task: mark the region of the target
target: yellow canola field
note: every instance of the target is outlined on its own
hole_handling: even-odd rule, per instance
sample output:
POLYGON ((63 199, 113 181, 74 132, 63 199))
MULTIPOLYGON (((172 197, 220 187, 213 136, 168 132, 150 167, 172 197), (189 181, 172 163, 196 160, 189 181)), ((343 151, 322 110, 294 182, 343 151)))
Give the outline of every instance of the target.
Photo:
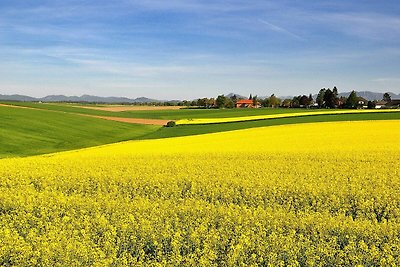
POLYGON ((283 266, 400 266, 400 121, 362 121, 287 125, 166 139, 128 142, 48 155, 0 160, 0 266, 283 266))
POLYGON ((397 112, 400 112, 399 109, 367 110, 359 109, 361 110, 332 110, 314 111, 302 112, 286 113, 265 115, 249 116, 234 117, 222 118, 211 118, 189 119, 184 119, 175 121, 176 125, 182 125, 203 124, 207 124, 224 123, 235 122, 248 121, 261 120, 282 118, 299 117, 307 116, 326 115, 348 114, 367 113, 397 112))

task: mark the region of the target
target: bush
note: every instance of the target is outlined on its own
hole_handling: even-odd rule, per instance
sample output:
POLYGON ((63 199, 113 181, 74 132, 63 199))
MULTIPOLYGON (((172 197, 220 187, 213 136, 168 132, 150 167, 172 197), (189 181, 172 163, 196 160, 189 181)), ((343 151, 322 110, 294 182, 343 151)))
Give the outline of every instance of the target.
POLYGON ((176 122, 174 121, 169 121, 168 123, 167 121, 166 127, 172 127, 176 126, 176 122))

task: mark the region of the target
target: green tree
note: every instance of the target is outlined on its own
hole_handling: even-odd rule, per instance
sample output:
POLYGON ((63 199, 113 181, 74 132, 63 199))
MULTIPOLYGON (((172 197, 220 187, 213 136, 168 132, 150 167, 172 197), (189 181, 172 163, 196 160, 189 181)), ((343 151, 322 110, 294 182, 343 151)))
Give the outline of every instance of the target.
POLYGON ((301 106, 308 107, 311 103, 309 99, 310 98, 305 95, 302 95, 299 100, 300 107, 301 106))
POLYGON ((280 105, 281 101, 279 98, 277 98, 273 93, 269 98, 269 106, 272 107, 278 107, 280 105))
POLYGON ((230 97, 230 98, 234 104, 235 106, 236 104, 238 99, 237 98, 236 94, 235 94, 230 97))
POLYGON ((209 98, 207 102, 207 108, 210 108, 215 106, 215 99, 213 98, 209 98))
POLYGON ((257 94, 256 97, 255 95, 252 99, 253 101, 253 105, 254 107, 257 106, 258 100, 257 94))
POLYGON ((310 104, 311 105, 312 105, 314 101, 311 93, 310 92, 308 99, 308 100, 310 104))
POLYGON ((383 99, 383 100, 387 102, 391 102, 391 97, 389 93, 387 91, 385 94, 384 92, 383 99))
POLYGON ((332 90, 333 98, 332 96, 333 106, 336 107, 337 107, 339 103, 338 90, 336 86, 334 86, 332 90))
POLYGON ((348 108, 356 108, 357 106, 358 101, 358 97, 355 91, 353 90, 348 97, 346 101, 346 105, 344 105, 348 108))
POLYGON ((324 97, 326 89, 324 88, 320 89, 320 90, 317 96, 316 101, 319 107, 320 108, 324 107, 324 97))
POLYGON ((293 102, 289 99, 284 99, 282 102, 282 107, 288 108, 291 107, 292 103, 293 102))
POLYGON ((293 98, 291 102, 291 107, 296 108, 300 107, 300 100, 301 96, 297 96, 293 97, 293 98))
POLYGON ((265 107, 269 107, 270 103, 269 100, 270 102, 269 97, 266 97, 266 98, 262 100, 262 106, 265 107))
POLYGON ((367 109, 374 109, 376 106, 376 102, 374 101, 368 101, 367 107, 369 108, 367 109))
POLYGON ((235 103, 229 98, 227 98, 225 104, 225 108, 233 108, 235 107, 235 103))
POLYGON ((215 103, 216 101, 216 105, 218 108, 222 108, 225 107, 226 101, 227 103, 227 98, 223 95, 219 95, 216 100, 215 103))
POLYGON ((323 100, 324 98, 325 107, 331 108, 335 108, 335 103, 336 101, 334 92, 332 91, 329 88, 325 91, 323 100))

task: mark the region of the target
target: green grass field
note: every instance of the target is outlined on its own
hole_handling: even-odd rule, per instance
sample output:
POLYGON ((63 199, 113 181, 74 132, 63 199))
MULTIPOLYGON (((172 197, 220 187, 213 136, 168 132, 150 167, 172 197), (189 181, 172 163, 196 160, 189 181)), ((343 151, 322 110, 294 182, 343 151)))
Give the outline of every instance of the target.
MULTIPOLYGON (((290 113, 299 112, 299 109, 264 108, 254 109, 191 109, 187 108, 175 110, 152 110, 150 111, 146 110, 130 111, 114 112, 88 109, 79 107, 74 104, 66 104, 62 103, 58 104, 33 103, 29 102, 4 102, 2 103, 15 105, 63 112, 84 114, 104 116, 121 117, 135 118, 154 119, 176 120, 183 119, 208 118, 223 118, 247 116, 266 115, 273 114, 290 113)), ((303 112, 312 112, 318 110, 312 109, 302 109, 303 112)), ((86 107, 91 105, 82 105, 86 107)))
POLYGON ((76 108, 66 104, 16 103, 20 105, 34 107, 41 107, 42 110, 0 107, 0 118, 1 122, 0 135, 0 157, 24 156, 49 153, 129 140, 152 139, 203 134, 267 126, 302 123, 337 121, 376 120, 400 120, 400 112, 386 113, 323 115, 300 117, 282 118, 254 121, 225 123, 206 125, 186 125, 168 128, 157 126, 132 124, 109 121, 81 116, 75 113, 109 116, 120 116, 131 117, 171 119, 176 118, 212 118, 242 116, 247 115, 271 114, 299 112, 300 109, 232 109, 214 110, 192 109, 154 111, 112 112, 92 110, 81 108, 76 108))
POLYGON ((110 121, 70 114, 37 110, 16 108, 0 107, 0 157, 23 156, 48 153, 79 148, 87 147, 127 140, 136 139, 155 131, 161 127, 157 126, 130 124, 110 121))

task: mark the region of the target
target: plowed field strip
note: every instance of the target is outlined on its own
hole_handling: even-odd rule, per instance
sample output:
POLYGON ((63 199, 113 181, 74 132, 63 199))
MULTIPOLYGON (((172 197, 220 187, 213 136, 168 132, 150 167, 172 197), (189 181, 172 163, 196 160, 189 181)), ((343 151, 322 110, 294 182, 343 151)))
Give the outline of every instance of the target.
MULTIPOLYGON (((166 124, 169 120, 150 119, 134 118, 113 117, 105 116, 100 116, 84 114, 67 112, 61 112, 64 113, 76 115, 95 118, 119 122, 136 124, 155 125, 166 125, 166 124)), ((28 107, 13 105, 4 104, 0 104, 0 107, 21 108, 28 109, 41 110, 45 110, 47 109, 43 109, 28 107)), ((56 112, 60 112, 62 111, 57 111, 49 110, 47 111, 56 112)))
POLYGON ((84 116, 102 119, 120 122, 129 123, 139 124, 156 125, 166 125, 166 123, 170 120, 151 119, 131 118, 116 117, 100 116, 94 115, 80 114, 78 115, 84 116))

